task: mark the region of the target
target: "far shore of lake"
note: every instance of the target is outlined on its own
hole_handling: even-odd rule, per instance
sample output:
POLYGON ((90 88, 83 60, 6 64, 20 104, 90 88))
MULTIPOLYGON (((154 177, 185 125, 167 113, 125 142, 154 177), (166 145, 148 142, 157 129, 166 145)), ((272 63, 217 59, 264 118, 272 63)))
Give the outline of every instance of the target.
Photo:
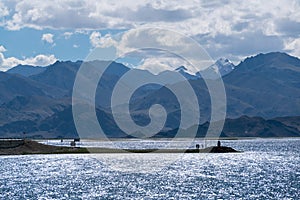
POLYGON ((213 146, 202 149, 194 148, 196 149, 129 149, 107 148, 101 148, 95 147, 91 148, 79 147, 71 147, 55 146, 43 144, 32 140, 28 140, 20 139, 11 140, 7 139, 8 140, 0 140, 0 155, 16 155, 39 154, 67 154, 90 153, 236 153, 240 152, 230 147, 220 146, 213 146))

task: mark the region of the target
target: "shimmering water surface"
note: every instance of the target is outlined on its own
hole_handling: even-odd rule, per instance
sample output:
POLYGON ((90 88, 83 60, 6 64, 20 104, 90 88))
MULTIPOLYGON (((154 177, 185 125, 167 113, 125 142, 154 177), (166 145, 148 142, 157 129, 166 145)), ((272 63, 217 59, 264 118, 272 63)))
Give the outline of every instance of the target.
MULTIPOLYGON (((95 154, 75 155, 37 155, 15 156, 0 156, 0 199, 299 199, 300 195, 300 139, 256 139, 252 140, 222 141, 223 144, 246 152, 230 154, 185 154, 178 160, 159 171, 146 173, 139 170, 139 161, 144 158, 160 163, 167 158, 172 158, 174 154, 134 154, 136 168, 136 172, 115 171, 107 164, 115 161, 117 166, 124 158, 124 154, 102 154, 100 159, 95 154)), ((135 146, 141 146, 141 141, 123 141, 124 148, 135 146)), ((156 146, 155 141, 144 141, 142 146, 156 146)), ((159 141, 157 146, 162 145, 159 141)))

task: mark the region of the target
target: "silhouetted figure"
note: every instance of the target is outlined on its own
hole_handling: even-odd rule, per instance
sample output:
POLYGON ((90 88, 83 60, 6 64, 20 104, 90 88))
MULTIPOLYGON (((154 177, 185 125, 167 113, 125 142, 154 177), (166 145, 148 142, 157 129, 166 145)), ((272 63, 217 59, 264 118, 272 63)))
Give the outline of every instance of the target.
POLYGON ((76 145, 76 142, 75 141, 71 141, 70 145, 73 147, 77 146, 76 145))
POLYGON ((217 143, 217 147, 221 147, 221 142, 219 140, 217 143))
POLYGON ((198 144, 196 144, 196 149, 199 149, 200 147, 200 145, 198 144))

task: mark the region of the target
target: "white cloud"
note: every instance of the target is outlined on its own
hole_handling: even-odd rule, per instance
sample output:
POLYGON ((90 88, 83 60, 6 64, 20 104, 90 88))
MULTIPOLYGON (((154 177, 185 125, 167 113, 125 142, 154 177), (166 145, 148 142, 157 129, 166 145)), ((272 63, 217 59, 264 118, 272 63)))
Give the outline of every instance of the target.
POLYGON ((69 29, 98 29, 110 27, 115 27, 122 26, 123 22, 122 20, 116 20, 112 17, 107 16, 107 13, 115 9, 115 5, 119 5, 119 7, 122 7, 119 2, 100 2, 95 0, 91 1, 87 0, 83 1, 79 0, 71 1, 65 0, 43 1, 34 1, 22 0, 17 2, 11 7, 14 11, 12 17, 7 21, 6 25, 8 29, 15 30, 26 27, 29 27, 39 29, 47 28, 62 29, 60 28, 69 29))
POLYGON ((2 46, 0 46, 0 69, 1 71, 5 71, 11 68, 20 64, 23 65, 42 66, 46 66, 52 64, 57 61, 56 57, 53 55, 43 55, 41 54, 34 57, 30 57, 22 59, 14 58, 16 57, 11 57, 5 58, 4 54, 1 52, 4 52, 6 49, 2 46))
MULTIPOLYGON (((117 0, 106 1, 88 0, 75 0, 73 1, 65 0, 43 1, 33 0, 21 0, 8 3, 8 0, 0 4, 0 13, 6 16, 2 24, 6 28, 12 30, 16 30, 27 27, 38 29, 61 29, 78 31, 117 29, 122 30, 145 26, 159 27, 175 30, 198 39, 202 42, 200 35, 204 37, 211 42, 205 42, 204 45, 210 45, 211 53, 219 56, 213 49, 217 47, 218 50, 228 46, 223 46, 222 42, 215 42, 215 38, 222 37, 226 37, 231 38, 234 42, 239 41, 252 40, 254 33, 259 33, 258 41, 263 41, 263 39, 272 37, 277 39, 267 43, 265 49, 270 49, 274 46, 273 42, 279 42, 275 46, 282 46, 283 41, 286 41, 287 37, 294 40, 299 38, 299 33, 300 13, 300 2, 297 0, 278 0, 262 2, 261 0, 243 1, 228 0, 224 1, 208 1, 204 0, 198 1, 183 0, 173 1, 145 0, 141 1, 125 0, 121 3, 117 0)), ((91 44, 96 47, 105 47, 114 45, 114 39, 108 34, 103 36, 98 32, 94 32, 90 38, 91 44)), ((247 43, 243 42, 239 49, 245 49, 243 54, 252 54, 254 48, 247 51, 247 43)), ((65 37, 67 39, 71 36, 70 32, 66 32, 65 37)), ((235 51, 234 56, 238 57, 242 55, 235 51)), ((220 56, 225 56, 231 53, 224 54, 220 56)), ((258 47, 255 51, 259 51, 258 47)))
MULTIPOLYGON (((142 64, 139 66, 137 66, 138 69, 142 69, 147 70, 154 74, 159 74, 159 73, 167 70, 172 71, 177 68, 183 65, 184 66, 188 69, 190 68, 188 63, 181 59, 177 57, 165 57, 159 58, 155 57, 151 57, 143 60, 142 64)), ((193 72, 189 72, 192 74, 193 74, 193 72)))
POLYGON ((284 49, 289 52, 295 56, 299 57, 300 59, 300 38, 296 38, 298 39, 287 39, 285 42, 285 47, 284 49))
POLYGON ((0 54, 0 67, 2 67, 4 60, 4 56, 1 52, 0 54))
POLYGON ((79 48, 79 45, 75 44, 74 43, 73 48, 79 48))
POLYGON ((4 46, 0 45, 0 53, 7 51, 6 50, 6 48, 4 46))
POLYGON ((65 38, 65 39, 69 39, 73 34, 72 32, 64 32, 64 34, 63 34, 65 38))
POLYGON ((9 15, 9 11, 7 7, 2 3, 4 2, 0 2, 0 17, 4 17, 8 15, 9 15))
MULTIPOLYGON (((213 64, 213 62, 205 50, 194 40, 182 34, 169 30, 153 28, 145 28, 143 29, 133 29, 127 32, 122 36, 121 40, 117 46, 117 54, 119 57, 130 52, 139 52, 140 49, 152 49, 160 52, 155 57, 157 58, 161 56, 169 58, 171 53, 173 54, 172 58, 180 56, 187 61, 191 62, 190 72, 195 73, 204 69, 213 64)), ((150 54, 154 54, 151 51, 150 54)))
POLYGON ((32 57, 26 58, 22 60, 14 57, 5 58, 2 65, 2 70, 3 68, 8 69, 15 66, 20 64, 24 65, 41 66, 46 66, 52 64, 57 61, 57 60, 54 55, 43 55, 41 54, 34 57, 32 57))
POLYGON ((284 47, 283 40, 281 37, 274 35, 265 35, 261 32, 257 31, 258 32, 252 32, 247 32, 238 33, 230 35, 219 34, 212 38, 209 36, 201 35, 196 38, 195 39, 209 52, 212 57, 216 59, 224 56, 229 59, 236 63, 242 61, 240 60, 250 55, 254 55, 258 53, 266 53, 274 51, 282 51, 284 47))
POLYGON ((150 28, 140 29, 133 29, 125 33, 122 37, 120 43, 118 47, 118 54, 121 55, 127 52, 139 49, 140 48, 154 48, 164 50, 171 48, 178 50, 184 51, 183 46, 184 48, 183 44, 186 44, 185 38, 184 38, 172 31, 162 29, 158 29, 149 27, 150 28))
POLYGON ((55 41, 53 39, 54 35, 53 34, 47 33, 48 34, 43 34, 41 40, 51 44, 55 41))
POLYGON ((243 31, 244 29, 237 30, 234 28, 243 23, 248 23, 249 28, 272 31, 272 27, 280 18, 288 18, 292 21, 299 21, 300 17, 299 9, 300 7, 299 1, 295 0, 276 0, 269 2, 262 2, 258 0, 240 2, 231 0, 227 1, 213 1, 209 2, 204 0, 197 2, 188 0, 174 1, 159 1, 145 0, 141 1, 125 0, 120 4, 118 0, 104 1, 100 3, 96 0, 75 0, 71 2, 67 0, 43 1, 35 1, 21 0, 10 4, 13 15, 6 22, 7 28, 15 30, 25 27, 38 28, 38 29, 49 28, 59 29, 63 28, 80 29, 127 29, 139 26, 145 24, 176 29, 191 35, 208 33, 213 34, 230 34, 236 31, 243 31))
POLYGON ((102 36, 100 32, 97 32, 95 31, 91 33, 90 38, 90 43, 91 43, 93 47, 97 47, 104 48, 110 47, 116 45, 117 42, 114 40, 110 34, 105 34, 107 35, 102 36))

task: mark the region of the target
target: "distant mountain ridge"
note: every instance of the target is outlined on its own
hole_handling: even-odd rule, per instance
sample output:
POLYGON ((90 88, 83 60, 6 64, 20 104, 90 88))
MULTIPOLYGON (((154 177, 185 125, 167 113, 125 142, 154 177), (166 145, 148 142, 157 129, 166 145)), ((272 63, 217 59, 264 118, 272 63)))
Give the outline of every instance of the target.
MULTIPOLYGON (((234 119, 231 128, 225 126, 223 136, 240 136, 290 136, 297 135, 299 128, 300 104, 300 60, 285 53, 273 52, 274 53, 260 54, 247 58, 236 66, 226 59, 220 59, 215 65, 220 64, 225 67, 223 77, 227 98, 227 118, 234 119), (237 128, 247 120, 257 123, 258 129, 253 132, 238 132, 245 129, 237 128), (236 126, 236 131, 231 132, 236 126)), ((76 134, 76 128, 72 127, 71 96, 75 78, 82 61, 73 62, 69 61, 64 62, 59 61, 49 66, 44 67, 42 71, 30 75, 7 72, 0 72, 0 137, 6 137, 19 134, 23 130, 32 136, 47 137, 67 137, 76 134)), ((159 137, 170 134, 178 128, 180 120, 180 107, 173 94, 164 87, 153 85, 148 85, 140 88, 133 96, 130 103, 130 111, 133 119, 140 124, 146 125, 149 121, 149 107, 154 104, 162 104, 168 112, 168 120, 159 137)), ((103 123, 111 137, 127 137, 116 126, 111 114, 110 99, 113 90, 120 77, 131 69, 119 63, 112 62, 99 83, 96 94, 96 103, 99 121, 103 123)), ((202 130, 205 130, 204 126, 210 115, 210 97, 205 82, 200 78, 187 77, 199 100, 201 114, 199 123, 202 130)), ((155 76, 147 71, 137 70, 138 78, 155 76)), ((95 65, 105 66, 111 62, 105 61, 92 61, 95 65)), ((185 67, 181 66, 176 70, 185 74, 185 67)), ((175 80, 170 80, 170 84, 181 84, 175 80)), ((199 105, 191 105, 192 108, 199 105)), ((189 102, 188 96, 185 101, 189 102)))
MULTIPOLYGON (((21 75, 27 77, 37 75, 47 70, 48 67, 52 68, 55 67, 62 65, 74 65, 74 69, 77 70, 83 62, 84 61, 78 61, 74 62, 70 61, 57 61, 57 62, 51 65, 44 67, 35 66, 27 65, 18 65, 6 71, 6 73, 15 74, 21 75)), ((229 73, 234 69, 235 65, 227 59, 225 58, 220 58, 212 65, 208 67, 210 67, 217 71, 223 76, 229 73)), ((194 75, 191 74, 185 66, 180 66, 173 71, 175 71, 180 73, 188 79, 194 80, 195 79, 201 78, 200 72, 198 72, 194 75)), ((110 68, 110 73, 112 74, 116 74, 124 72, 124 69, 119 69, 122 68, 130 69, 126 67, 121 65, 120 64, 119 68, 113 68, 115 69, 110 68)), ((101 64, 105 64, 110 62, 111 61, 94 61, 91 63, 97 62, 101 62, 101 64)))
MULTIPOLYGON (((222 77, 234 70, 235 66, 232 62, 225 58, 219 58, 214 64, 210 66, 207 67, 211 69, 215 72, 218 73, 222 76, 222 77)), ((178 72, 186 78, 190 80, 194 80, 199 79, 202 77, 201 74, 202 72, 200 71, 193 75, 194 74, 191 74, 185 66, 181 66, 177 68, 176 67, 175 71, 178 72)), ((203 72, 207 70, 206 68, 203 72)))
POLYGON ((29 65, 19 65, 17 66, 12 68, 5 72, 12 74, 16 74, 21 75, 27 77, 41 73, 46 70, 46 67, 33 66, 29 65))

